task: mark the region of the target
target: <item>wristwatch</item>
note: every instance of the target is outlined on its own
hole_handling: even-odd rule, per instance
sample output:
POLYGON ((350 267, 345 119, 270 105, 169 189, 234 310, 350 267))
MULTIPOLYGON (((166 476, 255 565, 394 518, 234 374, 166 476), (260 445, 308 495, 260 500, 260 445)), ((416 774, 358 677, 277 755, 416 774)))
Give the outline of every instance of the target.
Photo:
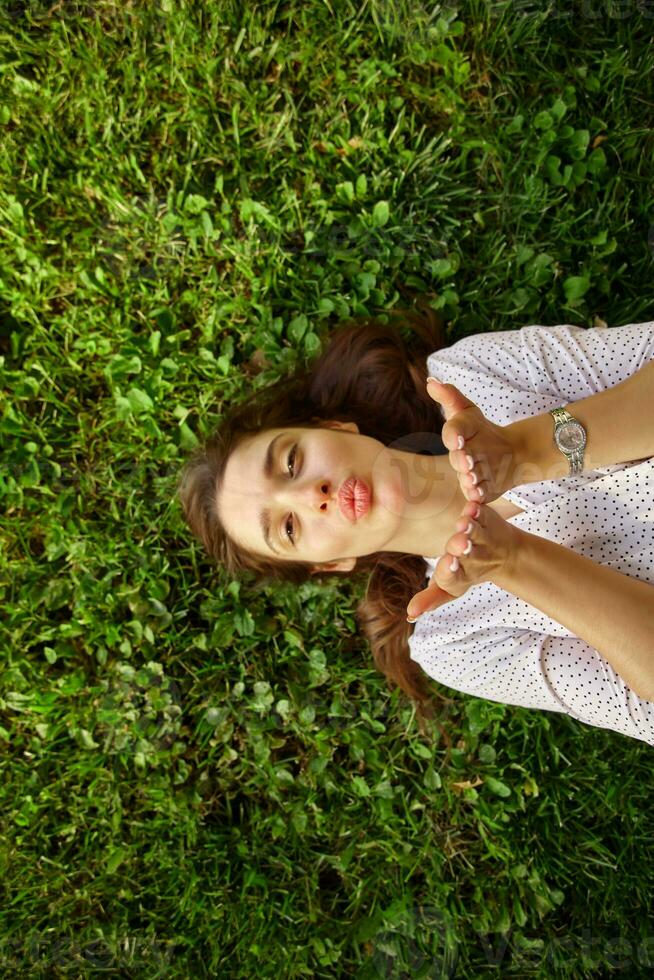
POLYGON ((559 449, 568 459, 570 466, 569 475, 577 475, 582 473, 585 447, 587 442, 587 435, 584 426, 564 408, 562 407, 549 410, 555 421, 554 439, 559 449))

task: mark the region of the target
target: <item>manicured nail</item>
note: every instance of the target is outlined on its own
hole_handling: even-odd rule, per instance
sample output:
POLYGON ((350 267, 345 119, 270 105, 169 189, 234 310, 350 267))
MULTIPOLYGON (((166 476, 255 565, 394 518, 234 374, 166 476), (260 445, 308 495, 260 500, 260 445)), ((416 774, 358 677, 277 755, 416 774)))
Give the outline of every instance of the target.
POLYGON ((474 465, 474 460, 472 456, 470 455, 466 455, 466 460, 471 471, 473 469, 474 465))
POLYGON ((466 548, 463 553, 463 555, 468 555, 471 551, 473 547, 472 542, 468 539, 468 544, 466 548))
POLYGON ((434 383, 440 384, 441 382, 436 378, 431 376, 427 378, 427 384, 431 381, 436 382, 434 383))
POLYGON ((483 498, 485 494, 484 491, 485 490, 481 487, 479 487, 477 488, 481 498, 483 498))
POLYGON ((465 442, 464 438, 460 435, 458 435, 458 449, 463 449, 465 444, 465 442))
POLYGON ((475 521, 479 516, 481 512, 481 508, 477 507, 475 511, 471 516, 472 516, 475 521))
POLYGON ((478 478, 474 472, 471 472, 470 475, 474 486, 478 483, 478 478))
POLYGON ((459 562, 457 557, 454 557, 451 563, 450 568, 451 572, 455 572, 458 570, 459 566, 459 562))
POLYGON ((466 528, 464 533, 469 534, 470 534, 473 529, 474 525, 472 521, 471 521, 466 528))
POLYGON ((415 618, 411 618, 407 616, 407 622, 412 624, 416 622, 417 621, 417 617, 415 618))

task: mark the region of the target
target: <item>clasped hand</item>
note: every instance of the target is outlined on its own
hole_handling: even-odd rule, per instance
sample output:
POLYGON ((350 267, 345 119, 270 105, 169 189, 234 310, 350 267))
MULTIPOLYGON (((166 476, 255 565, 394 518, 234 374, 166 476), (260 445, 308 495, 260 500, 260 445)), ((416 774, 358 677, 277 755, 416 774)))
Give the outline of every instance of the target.
POLYGON ((489 580, 499 571, 506 568, 517 551, 520 532, 500 516, 489 504, 513 486, 512 477, 516 469, 518 452, 507 427, 495 425, 485 418, 479 409, 454 386, 431 382, 427 384, 430 397, 442 405, 445 418, 441 438, 449 453, 450 466, 458 473, 460 487, 467 501, 456 524, 456 533, 448 540, 445 553, 439 560, 427 588, 414 596, 407 607, 407 616, 412 619, 464 594, 472 585, 489 580))

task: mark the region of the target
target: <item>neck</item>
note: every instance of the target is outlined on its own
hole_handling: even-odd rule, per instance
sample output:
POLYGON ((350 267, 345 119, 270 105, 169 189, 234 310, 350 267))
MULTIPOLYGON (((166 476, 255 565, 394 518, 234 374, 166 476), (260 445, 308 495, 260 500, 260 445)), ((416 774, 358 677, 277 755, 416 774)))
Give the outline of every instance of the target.
POLYGON ((400 488, 399 498, 401 511, 398 522, 386 550, 431 557, 443 554, 447 543, 456 531, 455 525, 467 501, 459 485, 457 473, 452 469, 447 454, 439 456, 424 456, 415 453, 391 450, 390 467, 396 473, 400 488))

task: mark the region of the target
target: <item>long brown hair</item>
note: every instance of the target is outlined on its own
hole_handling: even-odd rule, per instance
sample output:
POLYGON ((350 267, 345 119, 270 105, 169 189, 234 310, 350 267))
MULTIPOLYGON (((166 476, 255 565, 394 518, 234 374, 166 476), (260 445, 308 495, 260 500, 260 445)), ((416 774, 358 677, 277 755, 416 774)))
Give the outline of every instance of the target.
MULTIPOLYGON (((195 452, 181 472, 178 490, 186 521, 210 557, 222 565, 232 577, 243 571, 255 572, 255 582, 286 581, 299 584, 309 580, 314 562, 280 562, 248 551, 232 541, 218 520, 215 503, 230 453, 247 437, 268 428, 315 427, 319 420, 355 421, 360 433, 402 450, 441 454, 448 452, 439 438, 443 423, 436 406, 426 391, 426 356, 445 346, 444 320, 420 298, 415 309, 395 309, 386 314, 398 323, 385 324, 372 317, 355 317, 341 323, 328 335, 328 345, 309 367, 256 392, 229 410, 202 449, 195 452), (409 331, 406 343, 402 332, 409 331)), ((367 590, 356 611, 358 625, 370 645, 375 664, 392 688, 397 685, 413 702, 422 732, 425 719, 435 717, 426 674, 409 655, 410 624, 406 620, 406 607, 412 595, 424 588, 427 570, 422 557, 391 552, 382 552, 358 558, 354 572, 324 573, 341 577, 368 576, 367 590)))

